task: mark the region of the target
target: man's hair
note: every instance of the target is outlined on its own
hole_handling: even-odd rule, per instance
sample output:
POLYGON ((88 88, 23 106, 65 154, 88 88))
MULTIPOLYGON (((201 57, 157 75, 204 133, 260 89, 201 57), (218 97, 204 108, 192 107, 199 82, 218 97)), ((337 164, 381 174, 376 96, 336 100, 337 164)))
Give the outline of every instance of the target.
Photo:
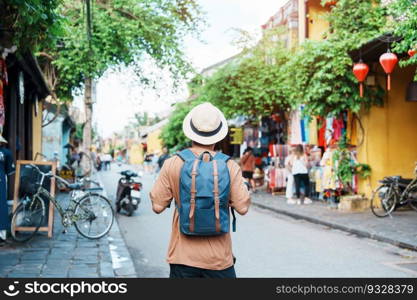
POLYGON ((215 144, 208 145, 204 145, 194 141, 192 141, 193 145, 203 147, 214 146, 215 144))

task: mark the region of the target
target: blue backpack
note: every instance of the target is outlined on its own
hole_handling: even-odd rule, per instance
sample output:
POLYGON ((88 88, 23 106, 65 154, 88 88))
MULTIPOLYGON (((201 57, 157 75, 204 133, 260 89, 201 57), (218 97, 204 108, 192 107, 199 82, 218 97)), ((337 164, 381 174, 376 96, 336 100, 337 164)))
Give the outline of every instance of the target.
MULTIPOLYGON (((180 197, 177 208, 179 212, 179 222, 180 230, 184 235, 201 236, 211 236, 224 234, 229 232, 230 222, 229 208, 230 178, 227 162, 231 157, 219 152, 213 157, 210 153, 206 151, 197 158, 190 149, 186 149, 176 154, 184 161, 180 176, 180 197), (210 160, 206 162, 202 159, 204 155, 209 155, 210 160)), ((233 231, 235 231, 235 217, 233 208, 232 207, 233 223, 233 231)))

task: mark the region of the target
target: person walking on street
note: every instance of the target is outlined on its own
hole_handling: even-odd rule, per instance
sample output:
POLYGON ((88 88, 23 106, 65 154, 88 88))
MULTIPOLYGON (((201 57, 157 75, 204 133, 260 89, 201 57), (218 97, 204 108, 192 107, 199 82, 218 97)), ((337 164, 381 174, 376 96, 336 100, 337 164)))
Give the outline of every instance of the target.
POLYGON ((113 159, 112 155, 108 153, 104 154, 103 158, 105 170, 108 171, 111 169, 111 163, 113 159))
POLYGON ((153 174, 157 173, 158 169, 158 165, 159 155, 160 151, 158 150, 156 150, 153 155, 151 160, 151 164, 152 172, 153 174))
POLYGON ((297 204, 311 204, 312 202, 308 197, 310 193, 310 185, 308 173, 308 160, 307 156, 304 152, 303 145, 297 145, 294 151, 294 153, 290 162, 292 173, 294 177, 295 186, 297 199, 297 204), (301 184, 304 189, 303 197, 301 197, 301 184))
POLYGON ((7 196, 7 186, 8 180, 10 180, 9 176, 15 172, 15 167, 12 152, 6 147, 7 141, 0 133, 0 246, 4 246, 6 244, 7 232, 10 231, 10 220, 8 211, 7 196))
POLYGON ((231 235, 229 231, 229 206, 242 215, 247 214, 250 204, 250 195, 243 178, 239 165, 222 153, 213 151, 215 144, 223 139, 228 134, 228 128, 226 120, 223 114, 219 109, 208 103, 203 103, 192 109, 183 121, 183 130, 185 134, 193 143, 191 148, 182 151, 165 161, 158 177, 150 193, 153 211, 158 214, 163 212, 171 203, 174 198, 176 207, 173 218, 171 237, 168 250, 167 261, 170 265, 170 278, 200 277, 205 278, 236 278, 232 248, 231 235))
POLYGON ((287 203, 290 204, 296 204, 297 202, 294 198, 294 177, 292 173, 292 169, 291 162, 294 156, 294 149, 290 147, 289 154, 285 159, 286 176, 287 180, 286 189, 286 193, 287 203))
POLYGON ((146 173, 150 173, 151 172, 152 154, 147 153, 146 155, 145 153, 144 162, 144 170, 146 173))
POLYGON ((248 180, 251 186, 254 193, 256 192, 256 188, 255 179, 254 181, 253 176, 255 169, 255 162, 256 158, 253 154, 253 150, 251 147, 247 147, 245 150, 241 159, 241 165, 243 177, 248 180))
POLYGON ((162 150, 162 154, 159 158, 157 163, 158 163, 159 170, 161 170, 163 165, 165 161, 166 160, 170 157, 168 151, 167 147, 164 147, 162 150))

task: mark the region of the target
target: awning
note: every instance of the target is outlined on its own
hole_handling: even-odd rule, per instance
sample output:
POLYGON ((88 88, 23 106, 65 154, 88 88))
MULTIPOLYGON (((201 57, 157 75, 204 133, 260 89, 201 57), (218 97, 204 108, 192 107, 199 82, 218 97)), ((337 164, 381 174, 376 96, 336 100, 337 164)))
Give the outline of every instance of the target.
MULTIPOLYGON (((396 37, 389 33, 387 33, 369 41, 364 44, 357 49, 353 50, 348 53, 354 62, 358 62, 361 57, 364 62, 379 62, 379 57, 384 53, 386 53, 390 43, 401 40, 402 38, 396 37)), ((395 53, 398 57, 400 59, 407 56, 407 53, 395 53)))
POLYGON ((17 60, 24 71, 30 75, 32 81, 36 87, 36 90, 40 99, 44 99, 46 97, 51 93, 47 85, 42 72, 35 57, 32 53, 27 53, 17 60))

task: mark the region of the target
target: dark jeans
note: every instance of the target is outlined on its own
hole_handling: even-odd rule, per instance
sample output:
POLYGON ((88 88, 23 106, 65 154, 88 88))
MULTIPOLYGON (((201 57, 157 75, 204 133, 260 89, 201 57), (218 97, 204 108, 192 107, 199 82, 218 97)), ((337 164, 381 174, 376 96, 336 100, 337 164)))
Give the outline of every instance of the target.
POLYGON ((170 278, 236 278, 236 274, 235 272, 234 265, 228 268, 223 270, 211 270, 194 267, 184 265, 174 264, 170 264, 170 278))
POLYGON ((309 197, 310 193, 310 187, 309 178, 308 174, 296 174, 295 173, 294 178, 296 193, 297 198, 300 198, 300 190, 301 184, 303 185, 304 189, 304 195, 307 197, 309 197))

